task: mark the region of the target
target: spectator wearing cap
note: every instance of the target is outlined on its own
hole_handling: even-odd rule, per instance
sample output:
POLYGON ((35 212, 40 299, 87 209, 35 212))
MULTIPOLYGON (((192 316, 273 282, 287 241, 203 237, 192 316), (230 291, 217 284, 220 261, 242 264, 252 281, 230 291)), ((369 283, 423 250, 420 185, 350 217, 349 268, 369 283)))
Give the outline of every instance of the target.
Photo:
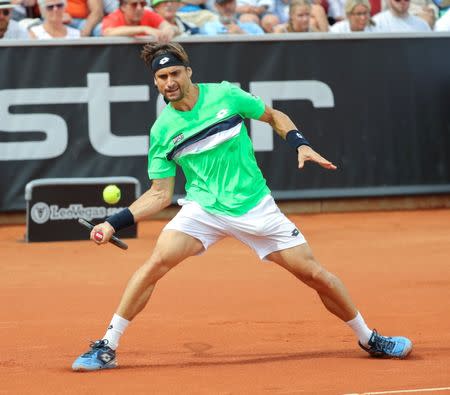
POLYGON ((371 17, 371 5, 368 0, 347 0, 345 5, 346 19, 342 21, 338 22, 331 26, 330 32, 335 33, 367 32, 376 32, 376 26, 371 17))
POLYGON ((185 21, 180 17, 176 13, 178 9, 182 6, 181 0, 153 0, 152 5, 153 10, 163 18, 169 23, 176 29, 176 35, 186 36, 199 33, 199 28, 193 24, 185 21))
POLYGON ((162 42, 169 42, 176 35, 177 31, 173 26, 157 13, 147 8, 147 4, 145 0, 120 0, 120 4, 118 9, 104 18, 102 24, 102 31, 104 36, 144 36, 149 35, 154 36, 157 41, 162 42))
POLYGON ((373 19, 377 27, 377 31, 382 32, 427 32, 431 31, 430 26, 422 19, 409 13, 410 0, 388 0, 389 9, 375 15, 373 19))
POLYGON ((215 0, 215 6, 219 16, 215 21, 206 23, 201 29, 201 33, 208 35, 237 34, 264 34, 264 32, 258 24, 250 22, 242 22, 237 18, 236 9, 237 5, 235 0, 215 0))
POLYGON ((81 37, 96 36, 101 36, 101 21, 103 17, 103 0, 67 0, 67 7, 64 22, 70 26, 80 30, 81 37))
POLYGON ((286 23, 278 25, 274 28, 274 33, 294 33, 317 32, 327 32, 329 28, 327 18, 324 10, 321 6, 314 4, 314 5, 308 0, 292 0, 289 9, 289 17, 286 23), (320 7, 319 17, 315 17, 313 14, 313 6, 320 7))
POLYGON ((19 25, 19 23, 11 19, 12 11, 15 6, 10 0, 0 0, 0 39, 28 39, 28 35, 25 29, 19 25))
POLYGON ((43 19, 43 23, 38 25, 34 25, 29 28, 29 36, 33 39, 74 38, 80 38, 80 30, 67 26, 63 22, 64 14, 66 7, 66 0, 38 0, 40 12, 43 19))

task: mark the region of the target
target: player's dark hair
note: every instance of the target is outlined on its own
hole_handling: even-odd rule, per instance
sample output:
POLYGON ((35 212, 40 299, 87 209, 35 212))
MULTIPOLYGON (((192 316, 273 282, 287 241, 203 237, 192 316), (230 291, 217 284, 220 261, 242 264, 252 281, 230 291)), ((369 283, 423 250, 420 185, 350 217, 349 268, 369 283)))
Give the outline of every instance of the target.
POLYGON ((151 67, 153 59, 161 55, 169 53, 179 59, 183 64, 188 65, 189 63, 189 58, 186 52, 183 47, 179 44, 174 42, 163 44, 153 42, 151 43, 147 43, 143 48, 141 52, 141 57, 144 61, 145 64, 149 67, 151 67))

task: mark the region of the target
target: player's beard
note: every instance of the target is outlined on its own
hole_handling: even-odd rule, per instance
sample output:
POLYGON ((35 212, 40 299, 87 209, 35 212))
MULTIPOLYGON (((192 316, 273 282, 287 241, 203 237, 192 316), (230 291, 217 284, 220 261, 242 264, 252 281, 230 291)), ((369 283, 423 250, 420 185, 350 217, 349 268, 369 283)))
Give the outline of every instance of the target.
POLYGON ((185 95, 180 86, 178 84, 177 89, 176 91, 173 91, 179 93, 175 96, 168 97, 168 94, 164 95, 164 98, 166 102, 176 102, 182 100, 185 96, 185 95))

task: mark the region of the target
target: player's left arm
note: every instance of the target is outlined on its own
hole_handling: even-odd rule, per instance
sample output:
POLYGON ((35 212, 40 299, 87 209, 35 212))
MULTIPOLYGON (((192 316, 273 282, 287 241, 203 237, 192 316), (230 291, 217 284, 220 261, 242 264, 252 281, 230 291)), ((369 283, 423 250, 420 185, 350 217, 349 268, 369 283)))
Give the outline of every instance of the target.
POLYGON ((268 123, 274 129, 277 134, 295 148, 297 149, 298 157, 298 167, 303 169, 305 161, 310 161, 315 162, 326 169, 335 170, 336 166, 312 149, 307 141, 298 130, 296 126, 287 114, 266 105, 264 112, 258 120, 268 123))

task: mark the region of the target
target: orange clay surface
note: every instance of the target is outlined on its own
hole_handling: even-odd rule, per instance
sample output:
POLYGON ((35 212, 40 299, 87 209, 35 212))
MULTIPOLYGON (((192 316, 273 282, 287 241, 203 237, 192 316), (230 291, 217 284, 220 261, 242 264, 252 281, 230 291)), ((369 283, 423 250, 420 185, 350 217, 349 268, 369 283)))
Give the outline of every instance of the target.
POLYGON ((119 369, 87 373, 74 373, 70 368, 74 359, 88 348, 89 341, 102 337, 129 277, 148 256, 165 221, 150 221, 139 224, 139 238, 127 240, 131 248, 125 252, 111 245, 99 247, 89 241, 24 244, 25 226, 0 226, 0 394, 340 394, 438 388, 449 388, 425 393, 450 394, 450 210, 331 214, 291 216, 305 235, 320 262, 343 279, 369 325, 388 335, 406 335, 414 341, 415 348, 407 360, 378 360, 369 358, 358 346, 351 330, 324 309, 315 293, 275 264, 261 263, 253 252, 235 240, 227 239, 214 246, 205 255, 188 259, 160 281, 148 306, 133 322, 122 339, 118 354, 119 369))

